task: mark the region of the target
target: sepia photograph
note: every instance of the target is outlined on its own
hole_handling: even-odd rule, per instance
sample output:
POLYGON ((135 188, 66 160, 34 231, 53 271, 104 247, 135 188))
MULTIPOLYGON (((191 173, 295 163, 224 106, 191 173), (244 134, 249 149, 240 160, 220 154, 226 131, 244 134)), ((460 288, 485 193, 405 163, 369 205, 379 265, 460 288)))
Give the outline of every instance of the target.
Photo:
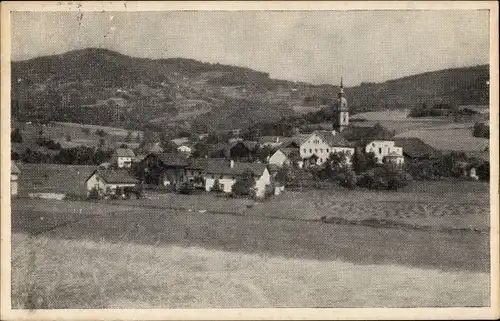
POLYGON ((297 2, 65 2, 2 3, 2 190, 2 319, 98 319, 98 311, 109 312, 103 319, 167 318, 188 319, 223 318, 226 310, 231 318, 383 318, 385 310, 401 311, 399 318, 498 317, 498 2, 421 3, 297 2), (425 308, 421 315, 404 313, 406 308, 425 308))

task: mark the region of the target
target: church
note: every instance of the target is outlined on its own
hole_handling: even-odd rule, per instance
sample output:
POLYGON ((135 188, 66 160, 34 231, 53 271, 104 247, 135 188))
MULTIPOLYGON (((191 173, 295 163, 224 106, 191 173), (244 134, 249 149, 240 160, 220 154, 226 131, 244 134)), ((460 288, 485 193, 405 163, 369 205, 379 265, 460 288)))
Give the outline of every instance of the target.
POLYGON ((328 158, 331 153, 338 153, 343 152, 346 156, 346 164, 350 164, 355 150, 353 145, 345 139, 341 133, 349 124, 349 114, 348 105, 343 86, 343 81, 341 77, 340 89, 336 99, 331 104, 333 111, 333 127, 331 131, 325 130, 317 130, 310 134, 303 136, 299 151, 301 159, 303 160, 303 167, 305 167, 323 164, 328 158))

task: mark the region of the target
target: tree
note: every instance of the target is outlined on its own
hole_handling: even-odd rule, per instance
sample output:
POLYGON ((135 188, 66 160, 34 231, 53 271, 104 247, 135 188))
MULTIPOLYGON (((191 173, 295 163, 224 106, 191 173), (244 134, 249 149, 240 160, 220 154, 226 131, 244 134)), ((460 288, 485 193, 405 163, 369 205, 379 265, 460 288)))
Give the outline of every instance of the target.
POLYGON ((367 160, 364 153, 360 150, 356 149, 353 155, 352 160, 352 165, 354 170, 356 174, 359 174, 366 171, 368 168, 367 160))
POLYGON ((95 131, 95 134, 99 136, 100 137, 104 137, 108 134, 104 131, 105 130, 99 129, 95 131))
POLYGON ((473 135, 474 137, 478 137, 489 138, 489 126, 482 123, 475 123, 474 127, 473 128, 473 135))
POLYGON ((11 134, 11 142, 16 143, 22 143, 23 139, 20 131, 19 128, 16 128, 11 134))
POLYGON ((200 141, 193 146, 193 148, 194 150, 191 156, 194 158, 206 157, 209 153, 209 149, 207 145, 204 143, 200 141))
POLYGON ((232 189, 233 194, 240 196, 242 196, 251 195, 253 187, 255 186, 255 181, 254 181, 252 172, 248 171, 245 171, 237 181, 233 184, 232 189))
POLYGON ((132 134, 129 130, 127 134, 127 135, 124 140, 128 143, 129 142, 131 142, 132 138, 132 134))

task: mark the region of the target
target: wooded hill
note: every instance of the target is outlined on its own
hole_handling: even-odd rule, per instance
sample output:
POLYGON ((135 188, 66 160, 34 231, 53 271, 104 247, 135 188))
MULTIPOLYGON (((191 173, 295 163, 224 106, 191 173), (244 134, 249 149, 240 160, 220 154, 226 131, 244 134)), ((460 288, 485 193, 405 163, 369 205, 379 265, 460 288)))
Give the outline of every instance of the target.
MULTIPOLYGON (((68 52, 64 54, 36 58, 12 63, 12 115, 15 120, 66 121, 140 129, 151 127, 170 131, 187 130, 198 132, 245 127, 263 121, 271 121, 297 114, 292 107, 306 104, 319 106, 336 97, 339 87, 331 85, 314 86, 306 83, 272 79, 267 73, 236 66, 206 63, 190 59, 179 58, 159 59, 133 58, 110 50, 91 48, 68 52)), ((463 104, 487 104, 489 71, 488 65, 451 69, 425 73, 380 83, 364 83, 358 86, 345 89, 352 111, 378 110, 388 108, 410 108, 425 102, 444 99, 463 104)))

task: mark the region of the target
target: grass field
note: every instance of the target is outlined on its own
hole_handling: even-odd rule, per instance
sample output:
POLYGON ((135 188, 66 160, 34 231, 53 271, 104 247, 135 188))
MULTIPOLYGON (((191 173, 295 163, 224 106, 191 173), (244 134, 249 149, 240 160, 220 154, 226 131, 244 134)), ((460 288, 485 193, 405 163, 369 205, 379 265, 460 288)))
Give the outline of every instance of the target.
POLYGON ((340 261, 322 261, 306 259, 290 259, 262 254, 233 253, 194 247, 142 245, 127 243, 112 243, 105 241, 73 240, 63 240, 45 237, 31 238, 25 234, 13 234, 12 308, 181 308, 296 307, 418 307, 467 306, 489 306, 489 278, 486 272, 444 271, 389 265, 363 265, 340 261))
MULTIPOLYGON (((22 128, 21 132, 23 139, 22 146, 33 148, 35 145, 36 140, 39 136, 39 130, 42 129, 44 136, 55 141, 60 143, 63 148, 70 148, 82 145, 92 147, 98 146, 101 137, 95 134, 95 131, 100 129, 108 134, 104 137, 106 145, 110 148, 117 148, 121 143, 125 143, 124 141, 129 131, 125 129, 112 127, 80 124, 65 122, 55 122, 41 127, 35 124, 24 124, 22 127, 14 121, 11 128, 22 128), (71 141, 66 141, 66 136, 71 136, 71 141), (83 128, 90 130, 89 133, 84 132, 83 128)), ((142 137, 142 132, 138 131, 131 131, 133 140, 139 132, 142 137)), ((133 141, 132 144, 137 142, 133 141)))
POLYGON ((85 181, 95 169, 95 166, 79 165, 40 164, 29 164, 18 162, 17 165, 21 171, 19 178, 19 195, 23 196, 29 193, 43 192, 58 193, 69 193, 81 195, 86 195, 85 185, 85 181))
POLYGON ((489 144, 489 140, 485 138, 475 137, 472 136, 472 128, 473 124, 461 124, 457 125, 451 124, 441 126, 429 127, 412 130, 397 134, 396 137, 413 137, 418 138, 438 150, 471 151, 484 151, 489 144))

